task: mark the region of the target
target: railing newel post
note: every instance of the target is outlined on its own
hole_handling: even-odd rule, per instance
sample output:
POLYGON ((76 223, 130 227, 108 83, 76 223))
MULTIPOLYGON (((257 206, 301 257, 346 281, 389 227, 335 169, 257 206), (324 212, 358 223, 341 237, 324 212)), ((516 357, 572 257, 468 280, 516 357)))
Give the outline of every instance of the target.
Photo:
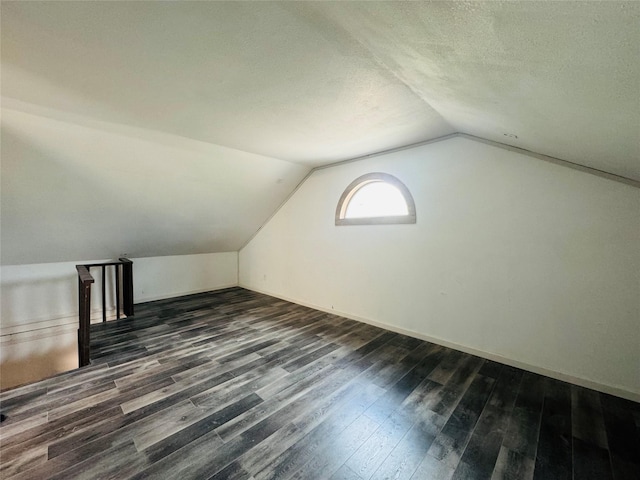
POLYGON ((119 258, 119 261, 122 262, 123 274, 123 312, 128 317, 134 315, 134 303, 133 280, 133 262, 127 258, 119 258))
POLYGON ((106 323, 106 267, 107 266, 103 265, 101 271, 102 269, 102 321, 106 323))
POLYGON ((91 284, 95 282, 86 265, 77 265, 78 276, 79 296, 79 318, 78 341, 79 368, 90 364, 90 324, 91 302, 91 284))
POLYGON ((120 264, 115 263, 115 288, 116 310, 116 317, 119 321, 120 317, 120 264))

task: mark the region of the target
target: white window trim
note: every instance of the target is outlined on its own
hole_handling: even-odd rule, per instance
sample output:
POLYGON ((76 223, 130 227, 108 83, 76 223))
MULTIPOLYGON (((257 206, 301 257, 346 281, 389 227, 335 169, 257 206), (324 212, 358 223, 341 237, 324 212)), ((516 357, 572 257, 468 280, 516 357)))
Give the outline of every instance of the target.
POLYGON ((335 226, 358 225, 374 225, 397 224, 416 224, 416 212, 414 200, 408 188, 397 178, 389 174, 379 172, 375 172, 360 176, 351 183, 344 191, 338 203, 335 214, 335 226), (374 181, 381 181, 389 184, 397 188, 403 196, 407 205, 408 211, 408 215, 353 218, 345 218, 347 207, 354 194, 365 185, 374 181))

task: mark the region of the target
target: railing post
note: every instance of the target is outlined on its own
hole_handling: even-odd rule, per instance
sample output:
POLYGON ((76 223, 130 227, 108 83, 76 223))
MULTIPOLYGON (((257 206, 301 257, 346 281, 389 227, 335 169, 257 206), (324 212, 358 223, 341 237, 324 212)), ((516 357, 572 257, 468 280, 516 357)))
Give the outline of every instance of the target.
POLYGON ((120 317, 120 273, 119 264, 115 264, 114 266, 115 270, 115 289, 116 311, 116 317, 119 321, 120 317))
POLYGON ((123 274, 123 312, 128 317, 134 315, 134 306, 133 283, 133 275, 132 270, 133 262, 126 258, 118 258, 122 262, 123 274))
POLYGON ((79 368, 90 364, 90 325, 91 303, 91 284, 95 282, 87 267, 82 265, 77 265, 76 268, 78 272, 79 316, 78 343, 79 368))
POLYGON ((103 322, 106 322, 106 266, 102 265, 102 270, 101 268, 102 276, 102 314, 103 322))

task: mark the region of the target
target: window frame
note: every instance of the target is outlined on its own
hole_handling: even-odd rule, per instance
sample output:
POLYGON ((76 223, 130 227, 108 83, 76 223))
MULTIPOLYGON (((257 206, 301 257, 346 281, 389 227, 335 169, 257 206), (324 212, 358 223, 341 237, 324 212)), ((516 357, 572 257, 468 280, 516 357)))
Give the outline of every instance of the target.
POLYGON ((340 198, 337 205, 335 215, 335 226, 361 225, 416 224, 416 214, 415 203, 409 189, 396 177, 387 173, 377 172, 373 172, 361 176, 357 178, 347 186, 340 198), (357 191, 361 188, 370 183, 382 181, 397 188, 403 196, 407 206, 408 211, 408 215, 385 216, 350 218, 345 218, 346 211, 349 203, 357 191))

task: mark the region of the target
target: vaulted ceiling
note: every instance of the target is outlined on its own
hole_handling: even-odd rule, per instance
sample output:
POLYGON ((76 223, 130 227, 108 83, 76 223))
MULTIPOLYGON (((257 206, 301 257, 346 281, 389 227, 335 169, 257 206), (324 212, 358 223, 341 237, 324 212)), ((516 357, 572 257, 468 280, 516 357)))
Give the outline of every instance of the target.
MULTIPOLYGON (((640 2, 134 2, 1 2, 3 139, 11 145, 2 151, 14 168, 27 145, 32 159, 55 150, 59 162, 82 156, 95 172, 121 169, 137 160, 129 149, 87 159, 89 139, 78 131, 55 134, 61 123, 113 136, 210 152, 196 159, 183 153, 166 156, 167 171, 153 172, 146 160, 133 170, 147 172, 148 182, 162 182, 163 174, 204 182, 214 176, 227 185, 224 199, 207 197, 198 201, 216 203, 209 215, 212 227, 242 222, 242 228, 229 227, 219 245, 206 240, 213 232, 204 228, 199 248, 177 248, 188 240, 178 236, 150 251, 161 254, 238 249, 310 168, 462 132, 640 181, 640 2), (235 220, 252 207, 233 211, 242 196, 254 206, 251 220, 235 220), (193 163, 205 162, 206 175, 193 179, 193 163), (273 173, 248 176, 249 164, 273 173), (42 145, 59 138, 60 145, 42 145)), ((18 228, 21 195, 8 179, 3 157, 3 227, 18 228)), ((4 255, 3 262, 24 261, 23 255, 4 255)), ((70 257, 67 252, 42 259, 52 261, 70 257)), ((135 185, 125 183, 124 199, 135 185)), ((157 154, 146 149, 140 156, 150 158, 157 154)), ((144 237, 138 248, 154 244, 144 237)), ((88 168, 75 158, 74 168, 88 168)), ((20 231, 8 244, 19 243, 20 231)), ((195 224, 186 220, 182 228, 192 228, 195 224)), ((32 189, 53 188, 34 184, 32 189)), ((109 220, 116 212, 104 211, 109 220)), ((175 207, 191 208, 190 202, 175 207)))

